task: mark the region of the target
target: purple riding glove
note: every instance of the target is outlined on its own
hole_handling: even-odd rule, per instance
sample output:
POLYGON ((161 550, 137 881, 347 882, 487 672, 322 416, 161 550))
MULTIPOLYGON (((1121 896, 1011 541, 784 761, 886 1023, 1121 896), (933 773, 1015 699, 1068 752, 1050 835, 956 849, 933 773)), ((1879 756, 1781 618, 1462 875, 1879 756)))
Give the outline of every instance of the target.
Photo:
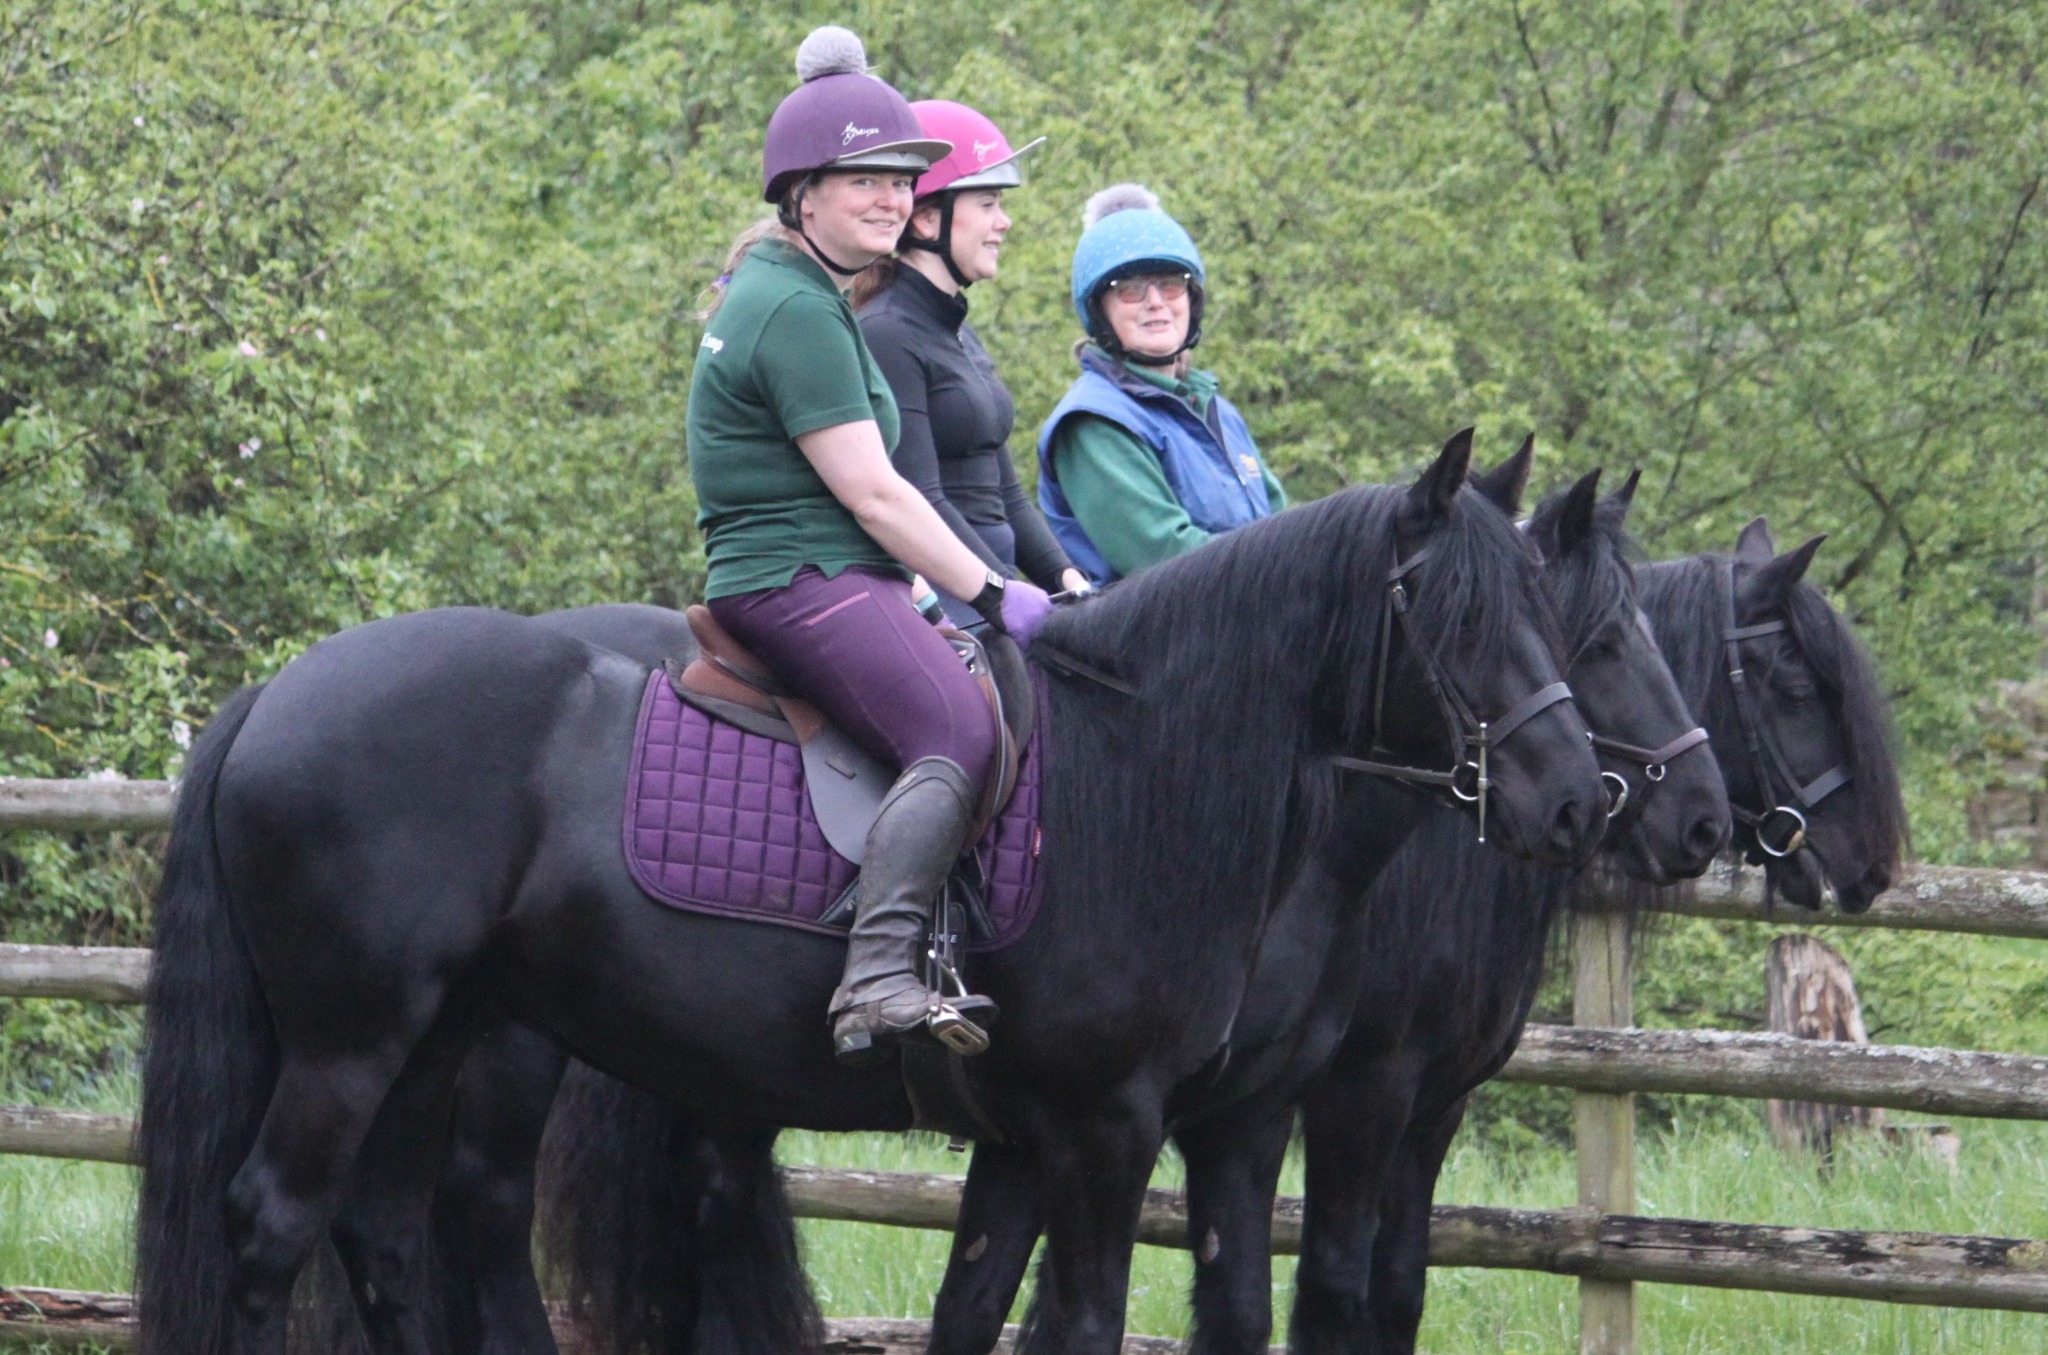
POLYGON ((1020 646, 1027 647, 1053 608, 1049 595, 1035 585, 1021 580, 1011 580, 1004 586, 1001 604, 1001 626, 1020 646))

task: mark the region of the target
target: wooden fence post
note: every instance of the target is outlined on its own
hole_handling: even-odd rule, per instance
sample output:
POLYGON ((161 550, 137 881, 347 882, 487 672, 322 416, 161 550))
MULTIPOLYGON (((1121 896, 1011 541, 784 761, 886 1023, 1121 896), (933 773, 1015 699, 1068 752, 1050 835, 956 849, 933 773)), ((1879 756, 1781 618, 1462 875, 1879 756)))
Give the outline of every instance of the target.
MULTIPOLYGON (((1771 939, 1766 959, 1768 1029, 1801 1039, 1869 1044, 1850 967, 1840 953, 1818 938, 1806 933, 1785 933, 1771 939)), ((1809 1150, 1830 1161, 1837 1129, 1884 1130, 1883 1110, 1772 1098, 1766 1101, 1766 1120, 1773 1139, 1782 1150, 1809 1150)))
MULTIPOLYGON (((1628 1094, 1577 1093, 1574 1102, 1579 1204, 1606 1214, 1635 1214, 1634 1098, 1628 1094)), ((1620 911, 1578 911, 1573 916, 1574 1023, 1583 1026, 1628 1027, 1633 1025, 1632 961, 1629 917, 1620 911)), ((1633 1284, 1626 1281, 1584 1279, 1580 1281, 1580 1355, 1636 1355, 1637 1334, 1633 1284)))

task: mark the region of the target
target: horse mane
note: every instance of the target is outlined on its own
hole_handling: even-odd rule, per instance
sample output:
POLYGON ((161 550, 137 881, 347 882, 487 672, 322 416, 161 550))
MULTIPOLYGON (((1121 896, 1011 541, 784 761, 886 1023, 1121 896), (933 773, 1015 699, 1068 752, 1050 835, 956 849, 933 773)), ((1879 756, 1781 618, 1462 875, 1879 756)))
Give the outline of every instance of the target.
MULTIPOLYGON (((1334 807, 1338 782, 1325 754, 1366 748, 1371 700, 1405 487, 1355 487, 1250 524, 1117 584, 1085 604, 1055 612, 1039 640, 1135 685, 1135 699, 1073 677, 1052 679, 1057 711, 1048 734, 1045 823, 1052 878, 1088 882, 1069 895, 1079 917, 1098 911, 1111 934, 1135 924, 1134 898, 1166 898, 1187 909, 1244 907, 1248 889, 1262 905, 1276 897, 1281 866, 1324 831, 1334 807)), ((1511 635, 1539 599, 1528 549, 1504 516, 1473 493, 1461 492, 1430 539, 1429 556, 1408 579, 1410 632, 1442 646, 1463 626, 1483 642, 1475 663, 1505 663, 1511 635)), ((1146 932, 1146 945, 1169 949, 1214 944, 1201 927, 1146 932)))
POLYGON ((1708 554, 1646 564, 1637 571, 1643 605, 1679 690, 1695 716, 1705 719, 1721 698, 1724 654, 1722 638, 1727 608, 1725 556, 1708 554))

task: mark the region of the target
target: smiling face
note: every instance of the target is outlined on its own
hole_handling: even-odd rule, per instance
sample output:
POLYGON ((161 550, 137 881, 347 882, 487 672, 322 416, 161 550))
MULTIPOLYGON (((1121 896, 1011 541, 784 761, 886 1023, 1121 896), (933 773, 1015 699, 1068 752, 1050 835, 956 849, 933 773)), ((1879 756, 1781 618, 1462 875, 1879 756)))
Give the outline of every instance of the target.
MULTIPOLYGON (((998 276, 1001 250, 1012 221, 1003 209, 1001 189, 967 189, 954 193, 951 232, 952 257, 956 266, 969 282, 979 282, 998 276)), ((912 231, 927 240, 936 240, 940 232, 941 206, 936 197, 918 205, 912 220, 912 231)))
POLYGON ((1125 351, 1140 358, 1168 358, 1180 351, 1187 337, 1190 320, 1191 296, 1185 285, 1186 273, 1156 273, 1134 274, 1113 280, 1103 293, 1100 304, 1104 318, 1125 351), (1159 285, 1180 282, 1179 295, 1170 298, 1163 293, 1175 288, 1159 285), (1134 292, 1136 299, 1125 299, 1134 292))
POLYGON ((905 171, 865 169, 822 174, 804 195, 801 209, 805 227, 819 249, 844 266, 860 268, 891 252, 911 212, 914 177, 905 171))

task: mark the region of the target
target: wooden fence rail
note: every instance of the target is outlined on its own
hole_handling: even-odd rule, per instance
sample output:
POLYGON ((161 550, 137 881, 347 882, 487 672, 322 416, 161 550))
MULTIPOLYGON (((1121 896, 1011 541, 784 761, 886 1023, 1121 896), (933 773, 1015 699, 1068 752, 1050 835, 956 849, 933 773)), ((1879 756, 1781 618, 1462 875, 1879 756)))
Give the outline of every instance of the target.
MULTIPOLYGON (((26 1342, 55 1351, 92 1350, 132 1350, 137 1342, 137 1308, 132 1295, 22 1287, 0 1290, 0 1349, 11 1349, 10 1342, 26 1342)), ((845 1318, 827 1320, 819 1355, 923 1355, 929 1340, 929 1322, 909 1319, 845 1318)), ((549 1303, 549 1318, 561 1355, 594 1355, 562 1304, 549 1303)), ((1181 1355, 1185 1344, 1175 1339, 1145 1336, 1125 1336, 1121 1355, 1181 1355)), ((991 1355, 1012 1355, 1019 1329, 1008 1325, 991 1355)), ((1286 1355, 1276 1347, 1270 1355, 1286 1355)))
MULTIPOLYGON (((2048 1058, 1909 1046, 1870 1046, 1803 1040, 1779 1034, 1606 1028, 1533 1024, 1527 1027, 1518 1051, 1498 1076, 1505 1081, 1548 1085, 1606 1094, 1637 1092, 1695 1093, 1751 1098, 1786 1097, 1951 1115, 2048 1121, 2048 1058)), ((139 949, 0 945, 0 997, 54 997, 133 1003, 144 1001, 150 952, 139 949)))
POLYGON ((1777 1033, 1628 1029, 1531 1024, 1499 1079, 1611 1094, 1638 1092, 1693 1093, 1745 1098, 1791 1098, 1858 1106, 1878 1106, 1933 1114, 2032 1120, 2048 1120, 2048 1058, 1927 1047, 1864 1045, 1804 1039, 1777 1033))
MULTIPOLYGON (((1657 1282, 1942 1306, 2048 1313, 2048 1244, 2027 1240, 1916 1233, 1807 1229, 1601 1214, 1589 1209, 1533 1210, 1437 1205, 1432 1214, 1429 1261, 1434 1266, 1529 1270, 1608 1282, 1657 1282)), ((802 1167, 785 1167, 782 1174, 793 1211, 798 1217, 949 1231, 955 1226, 963 1177, 802 1167)), ((1139 1241, 1149 1245, 1187 1250, 1187 1214, 1181 1191, 1148 1190, 1139 1226, 1139 1241)), ((1303 1201, 1283 1196, 1274 1203, 1274 1251, 1294 1255, 1300 1246, 1303 1201)))

